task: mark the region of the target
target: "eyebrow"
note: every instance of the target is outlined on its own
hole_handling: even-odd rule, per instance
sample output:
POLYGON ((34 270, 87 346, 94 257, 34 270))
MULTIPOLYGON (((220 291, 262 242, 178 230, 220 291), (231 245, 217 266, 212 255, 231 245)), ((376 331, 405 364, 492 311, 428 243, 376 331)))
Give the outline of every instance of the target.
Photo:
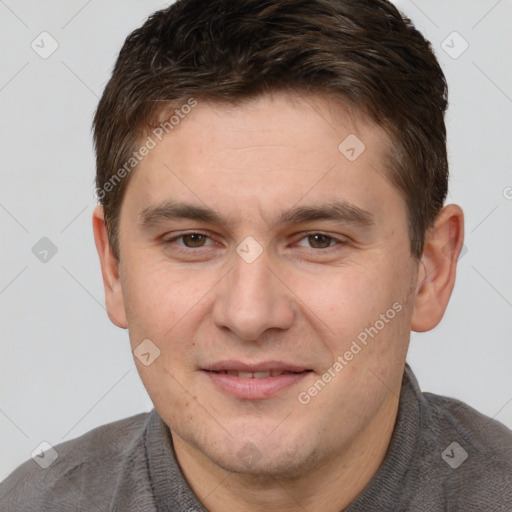
MULTIPOLYGON (((343 201, 335 201, 320 205, 300 206, 280 213, 277 218, 276 225, 305 223, 313 221, 330 220, 364 227, 374 225, 374 215, 370 212, 350 203, 343 201)), ((144 208, 138 216, 137 224, 144 228, 150 228, 162 222, 180 219, 186 219, 228 226, 230 221, 209 207, 173 201, 166 201, 158 205, 144 208)))

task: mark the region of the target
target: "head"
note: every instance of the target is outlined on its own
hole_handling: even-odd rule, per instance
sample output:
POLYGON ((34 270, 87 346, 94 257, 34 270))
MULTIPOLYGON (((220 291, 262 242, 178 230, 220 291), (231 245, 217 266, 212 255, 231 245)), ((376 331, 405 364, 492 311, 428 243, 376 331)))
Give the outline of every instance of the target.
POLYGON ((109 316, 117 326, 128 328, 133 351, 142 346, 149 358, 135 361, 152 401, 178 441, 199 457, 238 472, 292 474, 348 450, 361 435, 395 410, 411 330, 429 330, 441 320, 453 287, 456 258, 462 244, 462 214, 457 207, 443 207, 447 191, 448 172, 444 115, 447 105, 447 83, 427 40, 387 1, 302 0, 264 1, 260 0, 218 1, 181 0, 152 16, 127 38, 100 102, 94 121, 99 205, 95 211, 93 225, 102 267, 109 316), (260 372, 261 381, 253 388, 227 372, 260 372), (283 375, 267 377, 269 369, 283 375))

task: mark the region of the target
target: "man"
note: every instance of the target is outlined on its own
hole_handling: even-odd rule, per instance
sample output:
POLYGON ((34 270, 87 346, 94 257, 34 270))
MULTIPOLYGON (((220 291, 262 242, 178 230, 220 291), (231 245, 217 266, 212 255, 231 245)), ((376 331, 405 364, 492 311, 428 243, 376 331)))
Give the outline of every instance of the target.
POLYGON ((54 448, 59 457, 44 471, 30 460, 10 475, 1 487, 1 510, 236 511, 508 511, 512 509, 512 432, 457 400, 422 393, 406 360, 410 332, 432 330, 441 321, 454 285, 457 259, 463 243, 463 213, 457 205, 444 206, 448 174, 445 139, 446 81, 427 40, 385 0, 180 1, 154 15, 127 38, 94 119, 99 205, 93 214, 93 229, 101 264, 108 314, 114 325, 128 329, 135 363, 156 409, 100 428, 54 448))

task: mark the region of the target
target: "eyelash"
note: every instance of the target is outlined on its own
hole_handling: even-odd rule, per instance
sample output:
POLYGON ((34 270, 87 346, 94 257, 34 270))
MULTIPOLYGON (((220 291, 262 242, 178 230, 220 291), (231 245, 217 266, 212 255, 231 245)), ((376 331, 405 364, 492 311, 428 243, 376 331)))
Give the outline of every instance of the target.
MULTIPOLYGON (((324 248, 304 248, 316 252, 327 252, 337 247, 335 246, 342 246, 348 243, 346 239, 342 238, 337 238, 322 232, 312 231, 304 234, 298 241, 301 241, 315 235, 321 235, 331 240, 334 244, 324 248)), ((209 233, 200 231, 192 231, 177 235, 169 239, 163 241, 164 245, 170 245, 188 235, 201 235, 206 237, 210 240, 213 240, 209 233)), ((200 246, 196 248, 183 246, 174 249, 180 252, 189 253, 200 249, 204 249, 210 246, 200 246)))

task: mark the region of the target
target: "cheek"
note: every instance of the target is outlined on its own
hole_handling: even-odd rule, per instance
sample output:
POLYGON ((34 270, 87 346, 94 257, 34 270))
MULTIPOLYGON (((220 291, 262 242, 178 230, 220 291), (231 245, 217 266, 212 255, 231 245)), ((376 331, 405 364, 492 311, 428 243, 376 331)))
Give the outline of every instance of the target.
POLYGON ((194 279, 193 274, 176 271, 163 263, 158 265, 126 266, 123 282, 123 291, 131 346, 133 351, 147 338, 160 350, 158 356, 148 367, 136 361, 138 371, 144 384, 153 400, 157 400, 159 395, 163 401, 172 397, 180 402, 186 399, 186 395, 180 398, 180 384, 185 385, 190 371, 195 369, 193 357, 196 344, 194 334, 200 322, 200 318, 206 314, 207 300, 205 288, 207 279, 194 279))
POLYGON ((327 275, 314 280, 308 279, 301 280, 297 278, 292 286, 300 300, 302 314, 329 343, 332 353, 344 353, 350 343, 360 335, 364 338, 365 330, 377 324, 380 339, 394 337, 399 326, 407 323, 406 312, 411 278, 406 264, 399 265, 390 259, 381 258, 377 265, 374 258, 367 266, 363 262, 331 271, 327 275), (380 318, 384 314, 384 321, 380 318))
POLYGON ((382 307, 388 308, 396 298, 391 300, 395 293, 392 289, 394 285, 389 281, 389 271, 385 271, 382 267, 377 268, 373 265, 356 265, 348 267, 331 270, 323 276, 313 281, 309 279, 302 281, 298 279, 294 286, 298 296, 305 307, 315 313, 326 325, 334 330, 348 328, 352 325, 357 324, 364 327, 364 323, 381 312, 382 307))
POLYGON ((191 271, 184 272, 171 267, 163 262, 153 264, 146 262, 138 264, 134 261, 127 265, 123 278, 122 285, 129 330, 134 331, 143 336, 160 338, 167 337, 183 318, 194 311, 200 304, 201 298, 205 295, 205 291, 208 287, 204 280, 195 279, 191 271))

